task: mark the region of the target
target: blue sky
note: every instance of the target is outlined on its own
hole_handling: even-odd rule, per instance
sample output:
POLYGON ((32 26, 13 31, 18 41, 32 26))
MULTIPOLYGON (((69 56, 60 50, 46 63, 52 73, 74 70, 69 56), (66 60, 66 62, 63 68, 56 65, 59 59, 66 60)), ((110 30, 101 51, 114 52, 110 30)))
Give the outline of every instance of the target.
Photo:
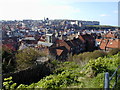
POLYGON ((44 18, 44 17, 48 17, 50 19, 72 19, 81 20, 96 21, 100 21, 100 24, 103 25, 113 25, 117 26, 118 24, 118 2, 116 1, 110 2, 103 0, 103 2, 88 2, 88 0, 86 0, 86 2, 81 1, 83 0, 0 0, 0 12, 1 12, 0 16, 0 20, 16 20, 29 19, 40 20, 44 18))
POLYGON ((80 19, 78 18, 85 20, 97 20, 101 22, 101 24, 114 25, 118 25, 118 3, 116 2, 81 2, 79 3, 73 5, 73 6, 80 9, 80 12, 76 15, 76 19, 80 19))

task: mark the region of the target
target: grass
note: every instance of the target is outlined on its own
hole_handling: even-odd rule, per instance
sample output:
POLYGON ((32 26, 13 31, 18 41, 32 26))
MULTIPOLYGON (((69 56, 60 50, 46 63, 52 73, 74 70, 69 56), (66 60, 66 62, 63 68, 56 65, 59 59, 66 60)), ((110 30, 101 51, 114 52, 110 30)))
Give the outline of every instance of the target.
MULTIPOLYGON (((97 58, 99 59, 90 59, 88 63, 84 65, 83 66, 77 63, 72 61, 70 62, 71 61, 63 62, 58 64, 56 69, 54 70, 53 74, 50 75, 45 77, 38 82, 30 85, 29 86, 25 86, 25 85, 23 86, 27 88, 27 87, 31 88, 29 87, 40 88, 103 88, 104 86, 104 75, 106 71, 110 73, 110 77, 112 75, 119 64, 119 62, 120 52, 119 54, 107 57, 108 56, 97 58), (99 67, 100 65, 101 67, 101 68, 99 67)), ((115 78, 114 77, 110 84, 110 86, 111 88, 115 80, 115 78)), ((51 62, 54 64, 57 64, 57 62, 55 61, 51 62)), ((120 75, 120 70, 118 72, 120 75)), ((120 84, 120 81, 117 83, 120 84)), ((119 87, 119 85, 116 86, 119 87)))

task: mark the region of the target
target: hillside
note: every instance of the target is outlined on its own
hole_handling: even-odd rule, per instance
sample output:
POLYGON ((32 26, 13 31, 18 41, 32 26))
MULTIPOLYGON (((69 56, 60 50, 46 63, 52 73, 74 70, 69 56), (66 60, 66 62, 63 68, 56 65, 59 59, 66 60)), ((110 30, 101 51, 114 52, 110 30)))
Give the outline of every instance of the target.
MULTIPOLYGON (((107 72, 109 72, 111 76, 112 75, 114 71, 120 64, 120 51, 118 54, 114 55, 110 55, 102 57, 100 57, 96 59, 90 59, 87 63, 82 65, 78 64, 73 61, 62 62, 58 62, 57 60, 52 61, 52 63, 56 65, 56 69, 54 70, 53 74, 50 75, 45 77, 36 83, 32 83, 31 85, 26 85, 22 84, 18 85, 12 81, 12 77, 8 78, 5 78, 3 84, 6 89, 21 88, 53 88, 103 88, 104 77, 104 73, 107 72)), ((112 87, 114 78, 110 83, 110 87, 112 87)), ((119 72, 120 74, 120 69, 119 72)), ((118 83, 120 83, 119 81, 118 83)))

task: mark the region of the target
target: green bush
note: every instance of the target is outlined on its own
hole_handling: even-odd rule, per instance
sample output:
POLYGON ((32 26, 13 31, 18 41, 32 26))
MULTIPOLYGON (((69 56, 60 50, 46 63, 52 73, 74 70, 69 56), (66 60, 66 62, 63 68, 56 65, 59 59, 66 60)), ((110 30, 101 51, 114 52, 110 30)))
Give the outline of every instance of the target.
POLYGON ((1 52, 2 56, 2 72, 5 73, 13 72, 14 71, 16 67, 15 58, 14 52, 6 47, 3 46, 2 49, 2 54, 1 52))
POLYGON ((17 68, 19 70, 25 69, 30 67, 34 65, 36 60, 38 56, 45 56, 45 54, 33 48, 29 48, 22 50, 18 51, 18 53, 14 56, 16 56, 17 68))
POLYGON ((97 50, 96 50, 92 53, 92 57, 90 58, 95 59, 99 58, 97 57, 102 57, 107 56, 107 53, 103 51, 97 50))
POLYGON ((3 88, 7 90, 14 89, 15 89, 15 88, 17 84, 15 83, 13 83, 12 78, 13 77, 8 77, 10 78, 4 78, 3 87, 3 88))
POLYGON ((114 55, 118 53, 119 51, 120 53, 120 49, 118 48, 113 48, 115 49, 111 49, 108 53, 108 55, 114 55))
POLYGON ((97 58, 98 59, 93 59, 89 60, 89 62, 85 65, 84 69, 85 67, 85 74, 92 72, 90 71, 95 72, 93 74, 97 75, 99 73, 106 72, 107 71, 112 72, 110 71, 116 68, 120 65, 120 54, 119 53, 115 55, 110 57, 103 57, 105 58, 101 57, 97 58))
POLYGON ((97 59, 98 57, 102 57, 107 56, 107 53, 103 51, 97 50, 93 51, 95 52, 85 52, 81 54, 77 55, 75 55, 72 57, 73 61, 74 61, 80 64, 80 65, 84 65, 91 59, 97 59))
MULTIPOLYGON (((78 64, 77 64, 74 62, 65 62, 59 63, 53 74, 45 77, 38 82, 37 83, 33 83, 30 85, 24 85, 22 84, 17 87, 18 88, 48 88, 48 89, 53 88, 103 88, 104 78, 104 74, 105 72, 109 72, 111 76, 120 63, 120 53, 117 54, 112 56, 107 57, 100 57, 96 59, 90 59, 88 63, 85 65, 83 67, 78 64)), ((10 82, 4 83, 7 81, 3 82, 4 86, 5 87, 9 89, 11 86, 12 84, 13 86, 17 85, 12 82, 10 82)), ((113 85, 114 81, 112 81, 111 80, 110 87, 113 85)), ((53 61, 53 64, 56 64, 56 61, 53 61)), ((118 72, 119 74, 120 72, 120 71, 118 72)), ((112 79, 114 80, 114 78, 112 79)), ((119 85, 119 82, 118 83, 119 85)))
POLYGON ((101 88, 102 89, 104 85, 104 73, 99 73, 96 77, 90 78, 86 78, 86 80, 82 81, 85 83, 84 88, 90 88, 94 90, 94 88, 97 89, 97 88, 101 88))

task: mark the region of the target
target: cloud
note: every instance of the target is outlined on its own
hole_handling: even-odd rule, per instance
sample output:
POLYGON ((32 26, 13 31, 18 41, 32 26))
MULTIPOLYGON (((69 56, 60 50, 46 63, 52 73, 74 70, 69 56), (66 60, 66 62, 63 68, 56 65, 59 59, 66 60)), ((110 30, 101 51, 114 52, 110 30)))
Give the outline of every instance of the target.
POLYGON ((99 15, 102 17, 105 17, 110 15, 104 14, 99 15))
POLYGON ((69 19, 67 18, 71 18, 71 15, 75 14, 80 12, 81 11, 77 8, 67 5, 59 5, 55 6, 50 6, 44 7, 43 6, 44 10, 41 10, 41 12, 45 17, 49 17, 53 19, 64 18, 69 19))
MULTIPOLYGON (((5 20, 9 20, 13 19, 11 20, 19 19, 17 20, 26 19, 44 19, 42 18, 47 17, 51 19, 55 19, 64 18, 68 19, 72 17, 72 15, 76 14, 80 12, 81 12, 80 9, 67 4, 56 4, 56 2, 52 3, 51 4, 49 0, 49 3, 48 0, 11 0, 11 2, 9 1, 10 2, 5 2, 6 0, 5 1, 0 3, 0 10, 1 14, 0 15, 0 19, 5 20)), ((50 1, 54 1, 56 0, 52 0, 50 1)), ((60 3, 59 1, 58 3, 60 3)))

